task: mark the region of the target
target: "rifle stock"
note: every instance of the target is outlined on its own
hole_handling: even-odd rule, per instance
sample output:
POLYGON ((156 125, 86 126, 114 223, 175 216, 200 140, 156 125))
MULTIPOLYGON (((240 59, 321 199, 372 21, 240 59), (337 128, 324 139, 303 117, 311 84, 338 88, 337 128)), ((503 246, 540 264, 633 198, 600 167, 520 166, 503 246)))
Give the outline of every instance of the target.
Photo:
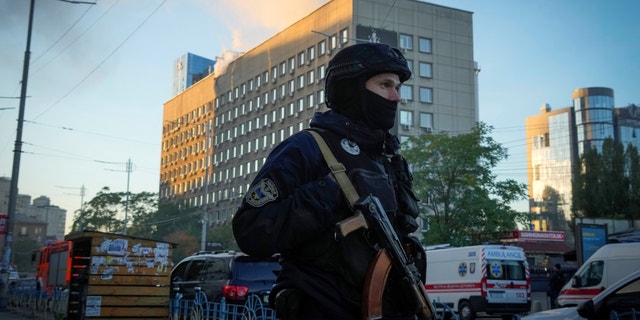
POLYGON ((337 223, 338 233, 343 237, 360 228, 371 229, 375 233, 383 248, 378 253, 370 265, 365 285, 364 293, 363 315, 366 320, 382 318, 382 296, 391 265, 397 269, 410 289, 417 306, 416 314, 420 320, 431 320, 435 318, 435 309, 430 300, 414 264, 409 261, 400 240, 392 226, 378 198, 370 194, 354 206, 355 215, 337 223))

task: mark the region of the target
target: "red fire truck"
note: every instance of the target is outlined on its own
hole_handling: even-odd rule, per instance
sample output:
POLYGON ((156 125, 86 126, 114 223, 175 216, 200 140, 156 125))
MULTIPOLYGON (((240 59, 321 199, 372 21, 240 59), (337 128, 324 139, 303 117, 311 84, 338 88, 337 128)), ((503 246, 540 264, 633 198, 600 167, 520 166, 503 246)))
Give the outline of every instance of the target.
POLYGON ((37 278, 40 284, 48 293, 50 297, 53 287, 64 287, 68 285, 71 276, 72 262, 72 241, 57 241, 48 244, 35 254, 33 260, 37 262, 37 278))

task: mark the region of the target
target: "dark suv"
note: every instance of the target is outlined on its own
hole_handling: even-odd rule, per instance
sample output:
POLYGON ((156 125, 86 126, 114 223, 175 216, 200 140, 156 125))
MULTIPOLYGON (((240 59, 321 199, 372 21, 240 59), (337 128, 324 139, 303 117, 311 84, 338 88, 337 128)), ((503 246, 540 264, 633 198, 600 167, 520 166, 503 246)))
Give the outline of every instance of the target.
POLYGON ((255 258, 242 253, 229 251, 231 252, 200 252, 185 258, 176 265, 171 272, 171 298, 173 299, 177 294, 181 294, 183 299, 193 299, 197 288, 203 291, 210 302, 219 302, 224 296, 226 303, 239 304, 244 304, 249 294, 258 294, 265 302, 268 294, 275 282, 276 276, 275 272, 279 271, 280 267, 277 256, 266 259, 255 258))

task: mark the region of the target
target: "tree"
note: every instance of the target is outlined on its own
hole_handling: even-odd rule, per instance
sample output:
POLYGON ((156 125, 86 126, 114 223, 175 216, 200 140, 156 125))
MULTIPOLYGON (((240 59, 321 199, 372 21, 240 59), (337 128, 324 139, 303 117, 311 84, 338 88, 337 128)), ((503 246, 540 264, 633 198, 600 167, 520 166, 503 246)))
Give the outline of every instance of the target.
POLYGON ((595 148, 589 148, 583 152, 578 162, 574 165, 572 187, 572 213, 574 217, 599 218, 609 218, 614 219, 628 216, 638 202, 634 202, 639 181, 638 172, 638 160, 637 149, 630 146, 625 153, 623 144, 615 141, 611 138, 606 138, 603 143, 601 153, 595 148))
MULTIPOLYGON (((177 245, 173 252, 173 260, 176 262, 189 255, 200 250, 200 243, 202 229, 201 218, 202 212, 200 208, 187 207, 174 203, 159 203, 157 194, 146 192, 129 194, 128 204, 125 192, 110 192, 109 187, 105 187, 83 207, 83 211, 76 211, 72 227, 73 231, 83 230, 119 233, 123 231, 124 223, 120 218, 127 209, 128 217, 127 234, 136 237, 161 240, 177 245)), ((222 222, 212 226, 207 233, 207 242, 221 242, 225 250, 239 250, 232 234, 230 222, 222 222)))
POLYGON ((17 270, 21 273, 27 272, 32 273, 36 273, 36 267, 34 263, 32 263, 32 251, 39 251, 43 245, 32 239, 27 238, 23 238, 17 240, 14 245, 14 263, 16 264, 17 270))
POLYGON ((72 227, 72 231, 86 230, 106 232, 121 232, 123 229, 123 222, 116 216, 119 212, 124 211, 126 194, 124 192, 112 193, 108 187, 104 187, 99 193, 84 206, 82 211, 76 211, 76 215, 72 227))
POLYGON ((447 243, 458 246, 497 241, 503 232, 516 229, 518 224, 528 224, 528 214, 515 211, 509 206, 510 202, 526 198, 526 186, 510 179, 499 181, 491 171, 500 161, 508 157, 508 151, 489 137, 492 127, 479 122, 469 133, 452 136, 445 133, 431 134, 424 134, 417 137, 410 137, 408 143, 403 144, 402 154, 406 157, 413 170, 414 180, 414 189, 419 199, 423 199, 421 206, 428 211, 422 215, 428 222, 429 231, 425 233, 425 242, 430 244, 447 243))
POLYGON ((625 152, 626 166, 628 168, 629 186, 628 200, 625 217, 629 220, 640 219, 640 157, 637 148, 630 144, 629 144, 625 152))
POLYGON ((547 185, 544 189, 542 195, 542 202, 538 206, 542 208, 541 214, 544 214, 548 220, 549 225, 548 228, 550 230, 566 230, 567 227, 565 218, 564 213, 560 205, 564 202, 563 198, 557 190, 552 187, 547 185))

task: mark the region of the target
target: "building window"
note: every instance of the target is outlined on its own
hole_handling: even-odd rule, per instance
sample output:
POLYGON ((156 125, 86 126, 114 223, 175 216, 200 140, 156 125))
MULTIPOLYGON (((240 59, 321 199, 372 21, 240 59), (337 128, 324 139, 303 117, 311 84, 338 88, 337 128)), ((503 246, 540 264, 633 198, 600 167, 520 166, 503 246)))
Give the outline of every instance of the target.
POLYGON ((429 103, 433 103, 433 89, 431 88, 424 87, 420 87, 420 102, 429 103))
POLYGON ((420 77, 432 78, 432 63, 422 62, 420 62, 419 65, 419 73, 420 77))
POLYGON ((315 72, 314 70, 310 70, 307 74, 307 84, 311 85, 312 84, 315 82, 315 72))
POLYGON ((330 36, 330 49, 332 50, 337 48, 338 46, 338 38, 336 34, 334 34, 330 36))
POLYGON ((407 59, 407 65, 408 67, 412 73, 414 72, 413 65, 413 60, 407 59))
POLYGON ((293 79, 289 81, 289 93, 292 94, 295 90, 295 82, 293 79))
POLYGON ((303 66, 305 63, 305 52, 303 51, 298 54, 298 66, 303 66))
POLYGON ((307 97, 307 104, 308 108, 310 108, 314 107, 314 94, 309 94, 307 97))
POLYGON ((307 51, 308 61, 313 61, 315 58, 315 47, 311 46, 313 47, 309 47, 307 51))
POLYGON ((322 65, 318 67, 318 79, 324 79, 325 75, 325 67, 326 66, 322 65))
POLYGON ((428 53, 432 53, 432 40, 428 38, 419 38, 419 51, 421 52, 428 53))
POLYGON ((290 59, 289 57, 289 72, 292 73, 293 73, 293 72, 295 68, 295 57, 291 57, 290 59))
POLYGON ((420 120, 420 127, 424 129, 426 129, 430 131, 433 127, 433 114, 431 113, 427 113, 421 112, 419 122, 420 120))
POLYGON ((286 74, 286 62, 281 62, 280 65, 280 74, 281 76, 286 74))
POLYGON ((412 35, 400 34, 400 47, 401 49, 412 50, 413 48, 412 39, 412 35))
POLYGON ((323 41, 318 42, 318 55, 321 56, 325 54, 326 54, 326 40, 321 40, 323 41))
POLYGON ((304 87, 305 83, 305 75, 301 75, 299 76, 298 77, 298 89, 300 89, 304 87))
POLYGON ((413 112, 411 111, 404 110, 400 110, 400 124, 403 126, 407 126, 412 127, 413 125, 413 112))
POLYGON ((413 96, 412 92, 413 86, 404 84, 400 86, 400 95, 401 99, 409 100, 413 100, 413 96))
POLYGON ((348 33, 348 29, 344 29, 340 31, 340 40, 341 44, 343 44, 347 43, 349 38, 348 33))

